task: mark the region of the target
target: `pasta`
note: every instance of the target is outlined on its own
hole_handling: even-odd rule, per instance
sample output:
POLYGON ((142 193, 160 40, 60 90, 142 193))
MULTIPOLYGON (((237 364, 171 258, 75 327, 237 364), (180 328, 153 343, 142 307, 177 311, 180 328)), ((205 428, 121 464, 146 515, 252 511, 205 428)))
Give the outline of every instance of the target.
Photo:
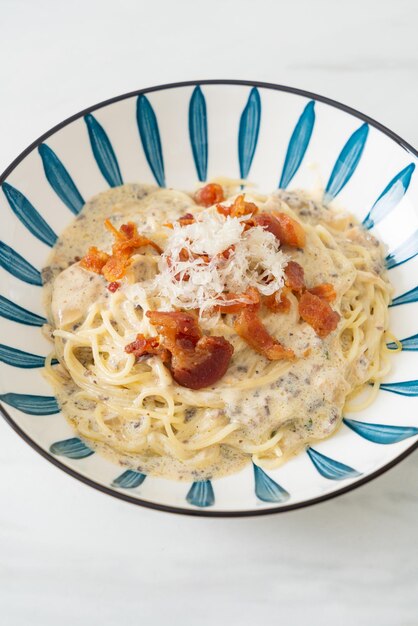
POLYGON ((266 468, 276 468, 311 443, 329 436, 338 429, 344 412, 361 410, 374 400, 381 380, 390 369, 388 313, 392 292, 385 268, 383 246, 360 226, 350 214, 326 208, 304 192, 277 191, 269 197, 247 191, 244 196, 231 182, 221 181, 229 196, 219 209, 198 206, 191 194, 143 185, 125 185, 94 197, 59 239, 44 274, 46 302, 54 350, 46 364, 46 374, 54 387, 63 412, 79 435, 100 452, 126 466, 157 475, 184 480, 214 477, 234 472, 250 461, 266 468), (226 370, 216 381, 204 386, 188 372, 187 380, 198 387, 184 386, 184 365, 167 338, 166 318, 157 318, 154 312, 171 312, 180 308, 198 333, 188 353, 195 355, 201 345, 218 356, 201 369, 218 368, 220 355, 225 355, 226 370), (289 277, 291 263, 304 276, 302 286, 289 277), (195 238, 193 252, 184 253, 185 232, 195 238), (255 321, 263 334, 263 346, 250 330, 255 321), (279 216, 271 228, 265 215, 279 216), (280 237, 274 230, 284 214, 280 237), (214 261, 222 249, 222 262, 214 261), (197 240, 204 229, 207 239, 197 240), (316 319, 319 308, 326 316, 316 319), (59 366, 52 365, 53 356, 59 360, 59 366), (273 347, 266 349, 265 336, 273 347), (108 230, 102 224, 109 218, 108 230))

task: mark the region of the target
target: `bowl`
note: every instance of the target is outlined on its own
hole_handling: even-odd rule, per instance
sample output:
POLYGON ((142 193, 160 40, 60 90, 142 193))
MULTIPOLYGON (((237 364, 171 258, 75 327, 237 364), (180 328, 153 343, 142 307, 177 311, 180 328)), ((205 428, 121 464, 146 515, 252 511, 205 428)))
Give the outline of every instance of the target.
POLYGON ((418 195, 417 152, 397 135, 363 114, 327 98, 289 87, 245 81, 211 80, 164 85, 129 93, 92 106, 55 126, 26 149, 1 175, 0 212, 1 217, 0 256, 0 390, 1 411, 8 424, 33 448, 57 467, 96 489, 132 503, 166 511, 209 516, 243 516, 285 511, 319 502, 344 493, 377 477, 409 454, 418 446, 418 353, 418 195), (124 469, 97 454, 71 431, 41 371, 51 346, 42 333, 44 319, 41 270, 58 236, 92 195, 125 182, 146 182, 182 189, 193 189, 197 183, 220 175, 247 178, 265 192, 280 188, 323 188, 325 199, 348 209, 387 245, 387 265, 396 292, 390 310, 392 332, 402 341, 403 351, 393 356, 393 366, 374 403, 364 412, 344 416, 343 424, 335 436, 314 445, 278 469, 268 472, 250 464, 233 476, 190 483, 171 481, 124 469))

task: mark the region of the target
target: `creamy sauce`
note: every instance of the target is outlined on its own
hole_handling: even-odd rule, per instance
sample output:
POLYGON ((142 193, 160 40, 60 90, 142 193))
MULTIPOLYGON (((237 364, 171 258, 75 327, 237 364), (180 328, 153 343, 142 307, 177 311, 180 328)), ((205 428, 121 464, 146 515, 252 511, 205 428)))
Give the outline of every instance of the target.
MULTIPOLYGON (((232 329, 233 315, 224 316, 225 324, 231 327, 227 338, 236 348, 226 375, 210 391, 217 391, 225 404, 224 408, 185 408, 184 421, 215 418, 222 413, 229 423, 236 423, 240 426, 229 438, 238 448, 242 440, 251 440, 255 446, 261 444, 280 428, 284 431, 281 442, 286 458, 299 451, 308 443, 325 438, 339 427, 347 393, 366 380, 368 365, 365 357, 348 370, 338 332, 333 332, 324 339, 320 339, 308 324, 298 321, 294 313, 280 314, 265 312, 262 319, 270 333, 286 346, 293 349, 298 358, 295 362, 283 365, 282 372, 275 380, 263 383, 274 365, 245 345, 232 329), (249 378, 261 380, 259 386, 250 390, 238 386, 249 378)), ((128 221, 134 222, 140 231, 164 248, 167 234, 162 224, 199 210, 190 195, 180 192, 136 184, 112 189, 93 198, 61 236, 52 253, 44 273, 46 306, 52 327, 72 331, 84 319, 93 303, 102 302, 105 307, 110 297, 103 277, 83 269, 78 262, 92 245, 110 253, 113 237, 103 226, 104 220, 110 217, 117 228, 128 221)), ((306 284, 311 286, 326 282, 333 285, 338 296, 332 307, 341 314, 344 305, 343 298, 355 280, 356 271, 349 257, 352 243, 358 243, 369 252, 364 270, 379 276, 384 274, 383 250, 376 240, 354 223, 350 216, 329 211, 302 194, 278 192, 267 200, 264 208, 268 210, 280 209, 282 201, 286 202, 302 221, 314 225, 320 223, 347 230, 347 237, 336 251, 325 238, 309 239, 304 250, 291 250, 290 256, 304 268, 306 284)), ((208 468, 193 467, 168 455, 140 456, 128 453, 116 453, 109 443, 88 440, 88 445, 123 465, 148 473, 183 480, 221 476, 236 471, 250 460, 250 455, 227 445, 220 446, 218 458, 208 468)), ((77 431, 79 416, 92 411, 96 404, 79 396, 77 386, 69 377, 55 389, 64 414, 77 431)), ((157 256, 136 254, 122 288, 128 296, 138 284, 146 285, 157 273, 157 256)), ((124 425, 124 438, 135 437, 136 422, 132 421, 124 425)), ((56 340, 57 357, 62 358, 64 341, 56 340)), ((87 351, 85 357, 87 362, 92 357, 87 351)), ((210 331, 212 325, 208 320, 206 329, 210 331)), ((189 394, 205 394, 204 390, 189 394)))

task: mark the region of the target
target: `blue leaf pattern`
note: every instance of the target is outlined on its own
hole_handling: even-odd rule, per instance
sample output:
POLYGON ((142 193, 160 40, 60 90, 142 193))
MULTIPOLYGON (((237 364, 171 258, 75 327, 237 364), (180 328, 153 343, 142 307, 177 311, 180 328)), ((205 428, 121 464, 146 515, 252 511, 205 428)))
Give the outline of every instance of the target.
POLYGON ((53 397, 42 396, 26 394, 10 393, 0 394, 0 400, 13 407, 29 415, 37 415, 41 416, 54 414, 59 412, 59 408, 56 399, 53 397))
POLYGON ((49 449, 51 453, 55 455, 64 456, 68 458, 77 460, 85 458, 91 456, 95 452, 90 448, 82 441, 77 437, 59 441, 51 445, 49 449))
POLYGON ((290 494, 265 473, 261 468, 254 464, 253 465, 255 484, 255 492, 257 497, 264 502, 270 502, 281 503, 285 502, 290 498, 290 494))
POLYGON ((359 476, 362 474, 351 467, 337 461, 320 453, 312 448, 308 448, 307 453, 315 467, 322 476, 331 480, 342 480, 359 476))
POLYGON ((335 164, 326 187, 323 202, 327 204, 334 199, 349 181, 353 175, 356 169, 363 152, 369 131, 368 123, 365 123, 351 135, 342 150, 335 164))
POLYGON ((396 175, 385 188, 373 205, 369 213, 363 221, 363 226, 368 229, 372 228, 391 212, 392 209, 397 206, 407 191, 415 168, 415 164, 411 163, 396 175))
POLYGON ((109 138, 103 128, 91 113, 84 116, 94 157, 101 172, 110 187, 114 187, 122 185, 123 183, 117 159, 109 138))
POLYGON ((135 488, 139 486, 145 481, 146 475, 142 473, 138 472, 134 470, 126 470, 112 482, 112 487, 120 488, 125 489, 130 489, 135 488))
POLYGON ((241 178, 246 179, 249 173, 257 145, 259 133, 261 117, 261 101, 258 89, 254 87, 251 90, 247 103, 243 111, 240 119, 238 141, 238 149, 240 172, 241 178))
POLYGON ((382 383, 379 388, 393 393, 404 396, 418 396, 418 380, 413 380, 409 381, 405 381, 396 383, 382 383))
POLYGON ((41 157, 46 177, 52 188, 65 205, 75 214, 79 213, 84 205, 84 201, 68 172, 53 150, 45 144, 41 144, 37 149, 41 157))
POLYGON ((0 316, 5 318, 22 324, 41 327, 48 321, 45 318, 31 312, 23 308, 4 297, 0 295, 0 316))
POLYGON ((413 303, 418 301, 418 286, 393 299, 392 303, 388 306, 393 307, 409 303, 413 303))
POLYGON ((281 176, 279 186, 280 188, 285 189, 290 183, 300 166, 303 159, 311 138, 315 122, 315 118, 314 101, 310 101, 306 106, 298 121, 290 139, 281 176))
MULTIPOLYGON (((418 334, 416 334, 401 340, 400 341, 402 345, 402 351, 418 351, 418 334)), ((397 345, 395 342, 387 343, 387 348, 391 350, 397 349, 397 345)))
POLYGON ((0 344, 0 361, 12 366, 26 369, 44 367, 45 363, 45 357, 22 351, 18 349, 2 344, 0 344))
POLYGON ((137 123, 144 151, 147 161, 157 182, 160 187, 165 187, 164 163, 163 158, 160 137, 156 115, 149 101, 145 95, 139 95, 137 102, 137 123))
POLYGON ((36 269, 15 251, 4 243, 0 241, 0 266, 19 279, 30 284, 38 286, 42 286, 42 280, 40 272, 36 269))
POLYGON ((200 86, 196 86, 191 97, 189 109, 189 132, 191 145, 195 164, 199 181, 204 182, 207 177, 208 155, 208 142, 207 119, 206 102, 200 86))
POLYGON ((186 497, 187 502, 195 506, 202 507, 208 507, 213 505, 215 500, 213 489, 210 479, 204 481, 197 481, 193 483, 186 497))
POLYGON ((57 236, 47 223, 24 195, 18 190, 7 183, 3 183, 2 188, 8 202, 12 210, 18 218, 33 235, 46 244, 51 247, 56 243, 57 236))
POLYGON ((403 426, 397 426, 381 424, 372 424, 344 418, 343 421, 347 426, 362 437, 374 443, 387 445, 399 442, 407 438, 418 435, 418 428, 403 426))
POLYGON ((418 254, 418 230, 417 230, 404 242, 393 252, 389 254, 386 258, 387 268, 391 269, 400 265, 408 261, 414 257, 418 254))

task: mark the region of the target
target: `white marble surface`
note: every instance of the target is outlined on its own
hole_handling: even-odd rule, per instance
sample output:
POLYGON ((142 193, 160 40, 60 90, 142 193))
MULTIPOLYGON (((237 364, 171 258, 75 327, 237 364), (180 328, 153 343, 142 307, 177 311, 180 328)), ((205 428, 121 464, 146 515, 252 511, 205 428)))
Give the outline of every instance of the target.
MULTIPOLYGON (((137 624, 152 626, 171 624, 191 625, 276 623, 345 626, 415 626, 418 622, 418 572, 416 539, 418 518, 417 453, 374 482, 343 497, 308 509, 257 519, 204 520, 154 512, 129 505, 96 492, 54 468, 35 453, 0 419, 0 622, 6 626, 43 626, 99 623, 103 626, 137 624)), ((145 86, 180 80, 211 78, 239 78, 277 82, 307 89, 338 99, 378 119, 416 146, 418 142, 418 48, 416 42, 417 0, 288 0, 233 0, 119 1, 0 0, 1 97, 0 102, 0 171, 37 136, 72 113, 102 99, 145 86)))

